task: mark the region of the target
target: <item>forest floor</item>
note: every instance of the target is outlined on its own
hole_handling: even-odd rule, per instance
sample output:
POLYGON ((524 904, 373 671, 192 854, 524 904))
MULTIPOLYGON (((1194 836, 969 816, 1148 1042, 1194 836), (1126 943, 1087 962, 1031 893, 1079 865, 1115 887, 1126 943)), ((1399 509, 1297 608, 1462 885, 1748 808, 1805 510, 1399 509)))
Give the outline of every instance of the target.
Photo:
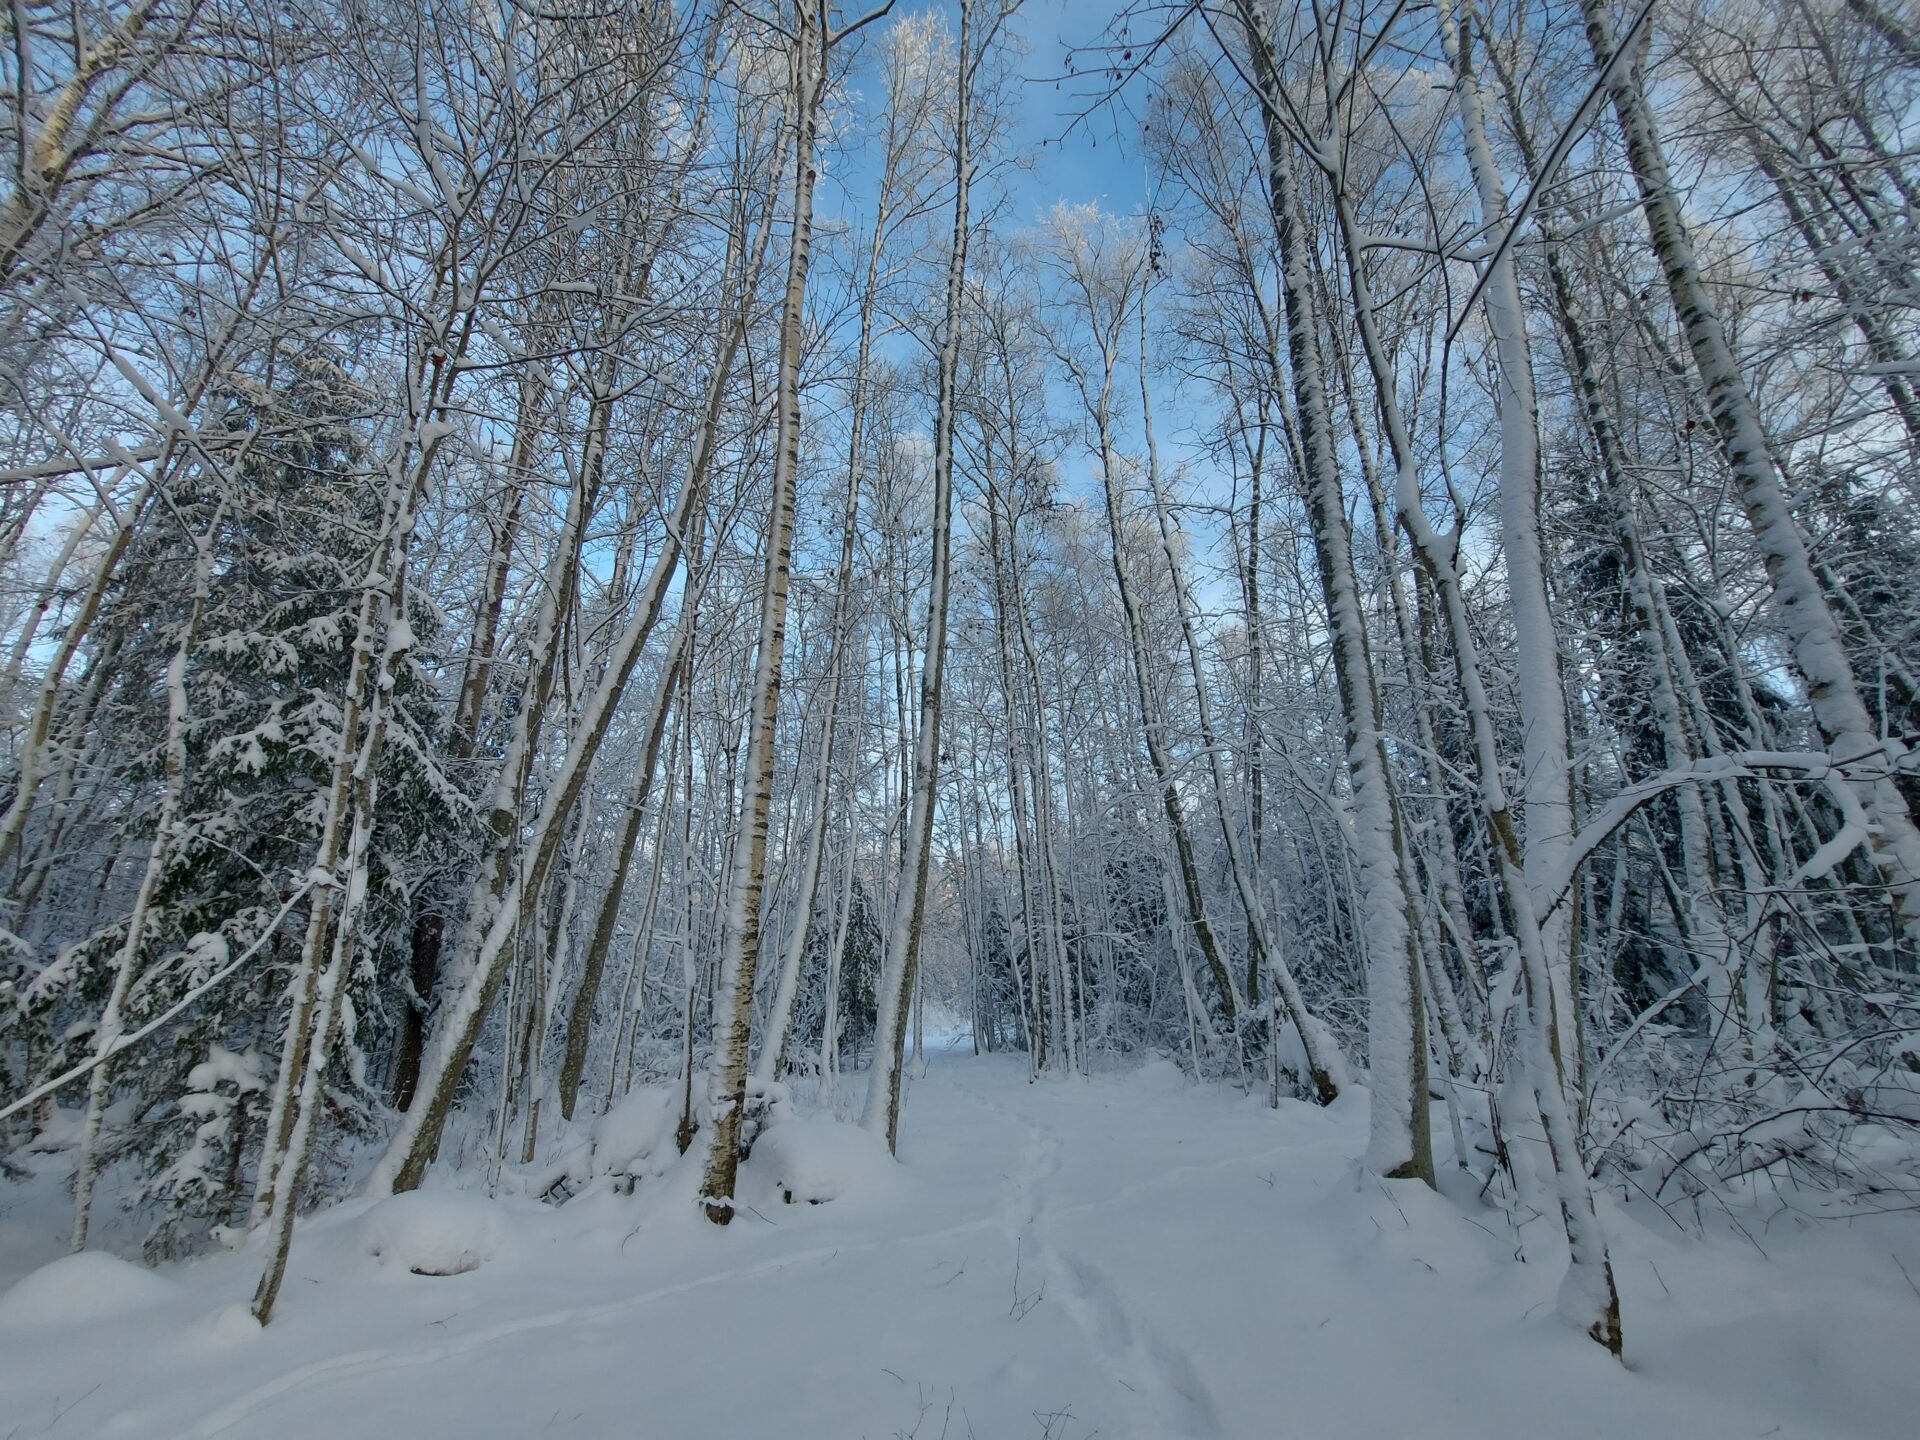
MULTIPOLYGON (((0 1296, 0 1440, 40 1437, 580 1437, 1065 1440, 1105 1437, 1781 1437, 1911 1437, 1920 1397, 1920 1216, 1806 1211, 1776 1199, 1746 1215, 1669 1216, 1645 1200, 1606 1202, 1628 1334, 1625 1369, 1552 1314, 1559 1267, 1542 1217, 1518 1228, 1455 1169, 1439 1194, 1361 1176, 1365 1099, 1356 1090, 1329 1111, 1190 1084, 1164 1062, 1123 1078, 1029 1084, 1023 1057, 937 1053, 910 1093, 897 1172, 817 1207, 756 1200, 725 1230, 705 1224, 669 1175, 630 1197, 595 1189, 564 1205, 453 1198, 449 1215, 487 1205, 490 1259, 466 1274, 423 1277, 369 1255, 367 1201, 346 1201, 300 1226, 278 1314, 263 1332, 244 1313, 260 1258, 247 1249, 144 1273, 99 1256, 59 1262, 0 1296)), ((0 1286, 57 1254, 58 1184, 0 1185, 0 1286)))

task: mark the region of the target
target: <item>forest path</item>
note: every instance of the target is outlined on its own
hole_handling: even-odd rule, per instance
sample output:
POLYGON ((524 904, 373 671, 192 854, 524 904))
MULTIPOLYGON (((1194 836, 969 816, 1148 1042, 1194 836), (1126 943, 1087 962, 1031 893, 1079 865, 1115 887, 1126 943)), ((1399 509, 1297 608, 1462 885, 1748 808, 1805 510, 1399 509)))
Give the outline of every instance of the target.
POLYGON ((1140 1188, 1066 1207, 1055 1199, 1069 1147, 1052 1123, 1032 1116, 1032 1093, 1027 1107, 1006 1103, 957 1079, 955 1092, 1021 1127, 1029 1138, 1021 1168, 1008 1183, 1002 1225, 1015 1250, 1014 1314, 1019 1318, 1055 1295, 1088 1343, 1105 1378, 1130 1398, 1124 1406, 1129 1434, 1211 1440, 1222 1433, 1211 1396, 1190 1355, 1152 1328, 1146 1316, 1150 1308, 1125 1299, 1104 1269, 1069 1246, 1075 1213, 1099 1204, 1123 1204, 1140 1188), (1022 1294, 1023 1261, 1039 1269, 1039 1286, 1022 1294))
MULTIPOLYGON (((240 1311, 259 1264, 249 1251, 171 1268, 152 1292, 90 1306, 85 1296, 29 1317, 0 1294, 0 1438, 405 1436, 412 1440, 539 1436, 834 1440, 1250 1440, 1267 1436, 1608 1437, 1634 1433, 1814 1440, 1892 1440, 1920 1406, 1920 1381, 1898 1357, 1920 1327, 1920 1305, 1886 1255, 1920 1274, 1920 1229, 1908 1215, 1843 1227, 1782 1224, 1764 1237, 1770 1261, 1737 1236, 1684 1239, 1659 1212, 1609 1207, 1627 1312, 1630 1373, 1550 1316, 1558 1266, 1546 1246, 1521 1265, 1504 1215, 1476 1205, 1471 1181, 1445 1196, 1360 1175, 1366 1097, 1356 1091, 1329 1111, 1193 1085, 1164 1063, 1120 1079, 1028 1081, 1023 1057, 938 1052, 908 1093, 899 1170, 866 1190, 814 1208, 757 1197, 725 1231, 707 1225, 671 1176, 630 1197, 591 1192, 556 1210, 525 1199, 496 1202, 505 1239, 497 1256, 471 1273, 434 1279, 383 1266, 366 1255, 358 1201, 301 1225, 280 1316, 262 1333, 240 1311)), ((32 1224, 26 1205, 0 1210, 0 1232, 32 1224)))

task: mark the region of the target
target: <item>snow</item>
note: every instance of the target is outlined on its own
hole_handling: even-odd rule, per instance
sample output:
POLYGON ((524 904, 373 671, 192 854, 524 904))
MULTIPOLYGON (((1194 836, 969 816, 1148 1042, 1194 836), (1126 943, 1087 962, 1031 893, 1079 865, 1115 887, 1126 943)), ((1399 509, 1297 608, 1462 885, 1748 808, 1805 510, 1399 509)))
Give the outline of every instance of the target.
POLYGON ((386 1198, 371 1207, 358 1222, 359 1234, 366 1253, 386 1264, 402 1267, 415 1275, 448 1276, 467 1273, 495 1257, 508 1236, 501 1207, 478 1195, 432 1191, 413 1191, 386 1198))
POLYGON ((888 1192, 897 1170, 882 1139, 865 1129, 826 1118, 808 1116, 772 1125, 761 1134, 742 1173, 763 1182, 786 1203, 820 1204, 852 1194, 869 1195, 888 1192))
POLYGON ((168 1299, 176 1287, 150 1270, 102 1252, 85 1252, 62 1257, 31 1272, 0 1295, 0 1330, 24 1331, 73 1327, 138 1311, 168 1299))
POLYGON ((635 1090, 595 1121, 591 1130, 592 1174, 646 1177, 663 1173, 671 1160, 679 1156, 674 1137, 681 1113, 673 1087, 653 1086, 635 1090))
MULTIPOLYGON (((699 1149, 623 1194, 596 1185, 560 1206, 441 1190, 338 1205, 300 1222, 277 1318, 263 1331, 240 1322, 261 1263, 257 1243, 149 1274, 97 1254, 55 1263, 0 1294, 0 1426, 15 1436, 253 1437, 306 1440, 360 1432, 448 1440, 537 1435, 1030 1437, 1487 1437, 1762 1436, 1783 1440, 1891 1440, 1911 1434, 1920 1388, 1911 1353, 1920 1313, 1919 1216, 1812 1207, 1790 1193, 1670 1215, 1615 1185, 1601 1198, 1626 1313, 1626 1368, 1553 1314, 1564 1257, 1553 1216, 1506 1216, 1440 1145, 1443 1194, 1365 1174, 1367 1099, 1356 1085, 1331 1108, 1283 1105, 1188 1081, 1162 1062, 1131 1076, 1028 1084, 1025 1057, 933 1053, 926 1078, 909 1081, 897 1168, 858 1148, 855 1128, 816 1112, 774 1116, 741 1171, 743 1209, 724 1230, 698 1214, 699 1149), (414 1276, 399 1260, 479 1234, 499 1241, 481 1269, 449 1279, 414 1276), (767 1191, 794 1164, 841 1184, 834 1203, 782 1205, 767 1191), (79 1342, 47 1316, 67 1291, 110 1299, 79 1342), (369 1236, 397 1234, 388 1264, 367 1258, 369 1236)), ((0 1267, 68 1219, 59 1185, 0 1186, 0 1267)), ((639 1133, 641 1115, 618 1112, 602 1132, 639 1133)))

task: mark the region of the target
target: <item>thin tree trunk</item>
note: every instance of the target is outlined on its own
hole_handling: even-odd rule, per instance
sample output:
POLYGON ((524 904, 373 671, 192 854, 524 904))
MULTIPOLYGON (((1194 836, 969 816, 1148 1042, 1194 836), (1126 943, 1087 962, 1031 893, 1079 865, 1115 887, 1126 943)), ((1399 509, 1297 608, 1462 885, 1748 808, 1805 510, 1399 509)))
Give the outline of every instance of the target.
POLYGON ((706 1165, 701 1191, 706 1217, 718 1225, 730 1222, 745 1105, 754 990, 761 943, 761 916, 774 763, 774 745, 786 633, 796 484, 800 458, 799 376, 804 330, 819 115, 827 83, 829 38, 822 4, 799 0, 789 57, 794 129, 792 237, 781 317, 776 405, 778 429, 765 549, 765 566, 747 732, 746 770, 728 878, 726 910, 714 1008, 714 1051, 708 1075, 710 1119, 706 1165))
POLYGON ((973 40, 973 0, 960 0, 954 109, 954 212, 944 300, 944 329, 938 354, 934 432, 931 576, 908 817, 880 981, 874 1059, 861 1123, 869 1130, 885 1136, 889 1150, 897 1152, 905 1007, 917 975, 938 777, 941 703, 946 651, 950 570, 954 432, 958 405, 957 384, 961 340, 965 325, 963 292, 971 231, 969 196, 975 165, 971 134, 972 84, 977 66, 991 44, 998 20, 982 36, 977 52, 973 40))
MULTIPOLYGON (((1248 973, 1252 977, 1264 969, 1277 989, 1284 1017, 1294 1022, 1306 1058, 1314 1099, 1324 1106, 1339 1096, 1333 1073, 1334 1041, 1307 1006, 1284 955, 1255 875, 1246 857, 1229 798, 1223 759, 1193 613, 1193 596, 1171 527, 1154 436, 1148 372, 1147 298, 1143 295, 1139 318, 1142 424, 1147 450, 1147 472, 1162 549, 1173 585, 1174 595, 1223 842, 1242 907, 1253 954, 1248 973)), ((1276 1044, 1278 1036, 1268 1036, 1269 1046, 1276 1044)), ((1250 983, 1249 995, 1258 993, 1250 983)))
POLYGON ((675 689, 688 657, 707 572, 701 564, 702 526, 696 517, 694 533, 686 549, 690 580, 681 599, 682 614, 650 711, 642 753, 636 763, 625 800, 626 814, 611 879, 601 897, 594 927, 568 1010, 567 1036, 558 1083, 558 1101, 563 1118, 573 1118, 591 1031, 592 1011, 616 928, 627 879, 654 779, 675 689))
POLYGON ((1871 821, 1867 851, 1892 892, 1893 909, 1908 939, 1920 939, 1920 833, 1892 773, 1906 752, 1900 740, 1879 737, 1858 687, 1838 624, 1819 583, 1790 507, 1782 472, 1718 315, 1708 295, 1668 167, 1661 135, 1636 66, 1619 62, 1612 23, 1602 0, 1581 0, 1587 35, 1626 141, 1654 251, 1665 279, 1728 464, 1765 563, 1776 611, 1814 712, 1837 763, 1848 767, 1848 784, 1871 821))
MULTIPOLYGON (((1565 704, 1539 537, 1539 457, 1531 349, 1510 247, 1496 249, 1481 289, 1486 315, 1499 355, 1502 536, 1515 626, 1527 835, 1516 860, 1526 892, 1512 896, 1516 935, 1520 938, 1530 1022, 1525 1040, 1530 1075, 1548 1141, 1572 1261, 1560 1295, 1561 1312, 1616 1355, 1621 1355, 1621 1313, 1604 1233, 1599 1223, 1574 1119, 1582 1066, 1578 988, 1572 973, 1571 929, 1565 908, 1541 921, 1553 899, 1549 888, 1571 852, 1573 819, 1565 704)), ((1454 98, 1485 225, 1507 222, 1506 193, 1489 147, 1469 37, 1454 27, 1450 0, 1439 0, 1437 19, 1454 73, 1454 98)), ((1516 859, 1509 840, 1506 865, 1516 859)))
POLYGON ((125 1030, 125 1007, 139 970, 139 961, 155 896, 172 854, 187 762, 187 669, 208 595, 216 534, 224 518, 224 503, 217 508, 205 534, 197 538, 192 601, 167 669, 168 720, 164 754, 164 788, 145 868, 115 964, 112 987, 96 1028, 93 1048, 102 1057, 91 1072, 75 1170, 74 1221, 69 1248, 76 1253, 84 1249, 88 1237, 103 1118, 111 1090, 112 1050, 125 1030))
POLYGON ((1371 1118, 1367 1163, 1377 1174, 1433 1181, 1424 1010, 1409 904, 1400 874, 1400 824, 1340 480, 1320 336, 1320 324, 1307 255, 1308 239, 1281 110, 1278 75, 1250 0, 1237 0, 1238 14, 1252 54, 1256 97, 1261 105, 1269 200, 1280 260, 1290 362, 1315 544, 1346 728, 1345 745, 1367 936, 1371 1118))

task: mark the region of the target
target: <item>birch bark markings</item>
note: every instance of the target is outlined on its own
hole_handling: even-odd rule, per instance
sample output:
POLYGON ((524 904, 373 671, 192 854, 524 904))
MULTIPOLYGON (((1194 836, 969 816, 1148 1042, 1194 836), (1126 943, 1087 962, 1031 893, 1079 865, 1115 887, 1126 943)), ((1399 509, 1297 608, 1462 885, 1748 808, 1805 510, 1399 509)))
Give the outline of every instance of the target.
POLYGON ((774 762, 774 745, 786 631, 801 423, 799 389, 814 193, 818 170, 817 135, 833 41, 823 0, 797 0, 788 57, 793 123, 791 237, 780 323, 776 405, 778 426, 747 737, 746 770, 728 876, 726 908, 714 1003, 713 1055, 708 1074, 708 1149, 701 1193, 706 1218, 722 1226, 730 1221, 745 1104, 754 989, 761 943, 761 916, 774 762))
POLYGON ((858 482, 849 485, 847 520, 845 524, 829 662, 805 851, 794 894, 793 917, 759 1055, 752 1066, 755 1079, 775 1080, 782 1069, 821 872, 830 815, 832 769, 839 726, 839 704, 848 629, 846 622, 851 582, 854 519, 858 482))
POLYGON ((1835 762, 1847 768, 1847 782, 1874 825, 1865 840, 1870 859, 1889 884, 1896 914, 1909 940, 1920 940, 1920 831, 1893 776, 1909 754, 1898 737, 1880 737, 1859 689, 1844 642, 1789 505, 1784 475, 1704 281, 1669 169, 1659 126, 1646 97, 1638 65, 1614 64, 1615 30, 1604 0, 1581 0, 1588 41, 1624 136, 1655 256, 1660 266, 1728 466, 1763 557, 1777 615, 1835 762))
POLYGON ((946 653, 951 561, 953 457, 965 282, 971 229, 969 199, 976 163, 971 129, 974 81, 1010 8, 1004 0, 986 0, 994 10, 975 41, 974 0, 960 0, 955 72, 953 159, 954 215, 946 272, 941 343, 938 351, 934 432, 931 579, 908 812, 879 985, 874 1058, 862 1115, 862 1126, 886 1139, 890 1152, 897 1150, 902 1058, 907 1006, 915 982, 924 916, 940 758, 940 722, 946 653))
POLYGON ((1279 255, 1289 357, 1314 541, 1345 724, 1345 747, 1367 959, 1368 1041, 1372 1087, 1367 1165, 1384 1176, 1433 1180, 1424 1011, 1414 934, 1398 856, 1402 840, 1369 642, 1362 610, 1338 465, 1305 222, 1279 95, 1280 79, 1251 0, 1236 0, 1236 11, 1250 51, 1256 101, 1260 104, 1268 197, 1279 255))
POLYGON ((896 30, 887 73, 887 133, 872 230, 859 295, 858 335, 850 397, 843 526, 835 579, 835 597, 829 637, 829 669, 814 783, 812 816, 794 904, 794 918, 783 957, 782 968, 754 1074, 765 1081, 775 1079, 783 1060, 821 873, 829 823, 833 769, 841 720, 841 692, 853 644, 853 572, 864 459, 863 455, 882 262, 901 205, 913 202, 914 176, 906 171, 911 152, 918 146, 932 97, 909 52, 918 41, 896 30))
MULTIPOLYGON (((1571 1261, 1560 1295, 1560 1311, 1617 1357, 1621 1352, 1620 1308, 1606 1241, 1596 1212, 1576 1119, 1582 1065, 1577 984, 1572 967, 1569 906, 1550 913, 1553 879, 1564 869, 1573 839, 1572 789, 1565 702, 1539 533, 1540 473, 1532 353, 1510 245, 1496 249, 1481 287, 1481 303, 1497 349, 1501 533, 1517 647, 1516 668, 1523 739, 1524 840, 1518 864, 1522 886, 1510 895, 1529 1019, 1522 1041, 1527 1069, 1546 1134, 1571 1261)), ((1506 192, 1491 152, 1468 33, 1455 26, 1451 0, 1438 0, 1436 19, 1454 76, 1453 99, 1485 227, 1508 222, 1506 192)))

